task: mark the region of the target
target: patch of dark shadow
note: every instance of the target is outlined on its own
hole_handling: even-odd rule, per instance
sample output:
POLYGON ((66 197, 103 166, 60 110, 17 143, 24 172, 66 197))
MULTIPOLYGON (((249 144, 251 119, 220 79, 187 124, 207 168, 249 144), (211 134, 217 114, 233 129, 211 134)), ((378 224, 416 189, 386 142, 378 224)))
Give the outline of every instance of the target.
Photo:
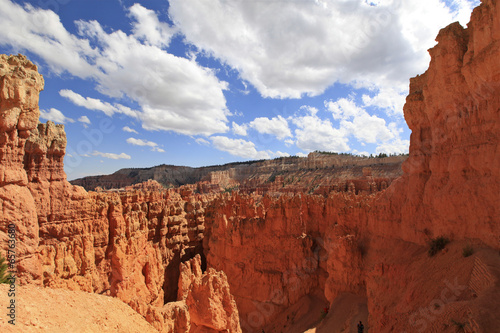
POLYGON ((178 286, 178 282, 180 274, 179 266, 181 261, 180 258, 180 253, 176 252, 174 256, 165 269, 164 282, 163 288, 164 292, 164 304, 177 301, 178 286))
POLYGON ((165 227, 167 227, 163 225, 163 215, 162 213, 159 217, 158 215, 158 222, 157 224, 154 232, 153 243, 158 243, 160 242, 162 238, 161 233, 161 229, 165 227))
POLYGON ((357 247, 361 257, 365 257, 369 249, 369 241, 367 238, 363 237, 363 238, 358 239, 357 247))
POLYGON ((177 251, 172 259, 165 269, 164 282, 163 288, 164 292, 164 304, 177 301, 178 287, 178 283, 180 275, 180 264, 194 258, 195 256, 199 254, 201 258, 201 264, 202 272, 206 272, 207 265, 206 258, 203 252, 203 248, 201 244, 197 246, 185 249, 184 255, 181 256, 179 251, 177 251))
POLYGON ((201 250, 200 254, 199 252, 201 259, 201 267, 203 274, 207 269, 207 262, 205 254, 203 250, 201 250))

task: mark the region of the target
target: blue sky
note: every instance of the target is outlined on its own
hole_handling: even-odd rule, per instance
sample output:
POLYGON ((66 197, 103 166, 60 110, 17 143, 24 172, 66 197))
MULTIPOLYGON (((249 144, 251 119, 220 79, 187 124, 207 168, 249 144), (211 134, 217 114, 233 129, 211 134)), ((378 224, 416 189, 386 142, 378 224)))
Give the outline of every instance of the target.
POLYGON ((408 89, 409 78, 425 71, 429 61, 427 50, 435 44, 434 40, 439 30, 455 20, 467 24, 472 9, 480 2, 473 0, 287 0, 156 0, 140 1, 118 0, 38 0, 34 1, 0 0, 0 52, 10 54, 24 53, 36 63, 45 79, 45 88, 40 97, 41 121, 49 120, 65 124, 68 141, 65 169, 69 180, 89 175, 111 173, 123 167, 148 167, 160 164, 199 166, 291 155, 305 156, 309 151, 320 150, 360 154, 403 153, 408 151, 410 132, 405 123, 402 109, 408 89))

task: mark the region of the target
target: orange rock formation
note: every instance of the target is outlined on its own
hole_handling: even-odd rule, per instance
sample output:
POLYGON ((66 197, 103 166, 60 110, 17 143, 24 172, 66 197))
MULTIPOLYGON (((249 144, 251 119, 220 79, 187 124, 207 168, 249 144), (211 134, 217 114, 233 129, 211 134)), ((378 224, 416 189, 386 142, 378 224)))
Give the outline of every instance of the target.
MULTIPOLYGON (((455 23, 439 32, 428 72, 412 79, 404 113, 412 132, 410 156, 403 166, 404 174, 394 181, 376 177, 368 165, 358 165, 359 178, 334 177, 312 189, 296 182, 286 190, 287 176, 272 172, 264 179, 246 176, 239 189, 223 192, 217 182, 234 186, 232 171, 213 173, 204 182, 166 190, 151 182, 121 191, 86 192, 83 188, 67 183, 61 164, 66 140, 62 126, 50 123, 37 125, 38 113, 37 100, 44 81, 26 57, 0 57, 0 125, 2 129, 0 179, 0 239, 5 240, 7 223, 14 223, 17 228, 19 261, 17 266, 21 283, 38 283, 48 287, 76 289, 119 297, 162 332, 259 332, 263 329, 274 332, 336 332, 353 329, 357 320, 363 320, 371 332, 454 332, 462 323, 469 332, 491 332, 500 326, 500 256, 500 152, 498 147, 500 128, 500 4, 493 0, 485 0, 475 9, 467 30, 455 23), (452 244, 432 258, 428 256, 428 242, 440 235, 449 238, 452 244), (474 254, 465 258, 462 251, 467 244, 474 248, 474 254), (330 305, 330 312, 322 317, 320 310, 330 305)), ((312 175, 324 162, 320 157, 309 171, 312 175)))
POLYGON ((43 87, 43 77, 36 72, 36 67, 23 56, 0 56, 0 84, 2 95, 0 101, 2 137, 1 146, 1 162, 0 205, 2 212, 0 219, 0 237, 4 248, 7 243, 7 228, 10 223, 16 225, 18 284, 35 283, 49 287, 88 291, 118 297, 150 321, 159 330, 167 332, 184 332, 191 327, 195 330, 227 328, 231 332, 239 332, 238 313, 224 274, 211 269, 193 280, 193 286, 183 285, 188 296, 182 300, 177 300, 178 285, 181 263, 203 253, 204 208, 210 198, 199 196, 183 197, 174 190, 166 191, 156 183, 150 182, 121 193, 88 193, 81 187, 68 184, 63 168, 66 140, 63 125, 38 124, 38 93, 43 87), (187 307, 194 295, 212 300, 214 314, 211 321, 200 315, 200 309, 187 307))

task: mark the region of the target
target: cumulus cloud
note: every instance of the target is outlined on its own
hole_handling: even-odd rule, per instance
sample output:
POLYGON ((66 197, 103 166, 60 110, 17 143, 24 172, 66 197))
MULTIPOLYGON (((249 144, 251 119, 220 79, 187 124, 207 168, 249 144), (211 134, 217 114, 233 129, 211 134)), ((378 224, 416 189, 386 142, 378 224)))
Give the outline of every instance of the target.
POLYGON ((131 156, 127 154, 123 153, 119 154, 111 153, 105 153, 97 151, 93 151, 92 154, 94 156, 100 156, 105 158, 118 160, 119 159, 131 159, 131 156))
POLYGON ((23 7, 8 0, 0 0, 0 32, 0 44, 6 44, 22 50, 27 50, 39 55, 55 73, 60 74, 67 71, 81 78, 90 78, 98 74, 98 68, 87 61, 87 57, 95 58, 99 53, 91 47, 89 41, 81 39, 69 33, 64 27, 60 21, 59 17, 53 11, 37 9, 28 4, 23 7))
POLYGON ((235 135, 246 136, 247 136, 247 131, 248 127, 246 124, 240 125, 234 122, 232 122, 232 131, 235 135))
POLYGON ((325 108, 331 115, 334 122, 329 119, 322 119, 318 114, 318 110, 305 105, 299 109, 299 113, 289 118, 296 127, 295 132, 295 143, 298 148, 306 151, 323 150, 328 151, 360 153, 367 155, 365 151, 361 152, 351 148, 355 142, 363 146, 370 144, 376 144, 376 150, 391 153, 400 153, 408 151, 409 141, 401 139, 402 128, 398 127, 397 121, 387 124, 386 120, 370 113, 366 109, 366 105, 357 105, 353 98, 340 98, 335 101, 325 101, 325 108))
POLYGON ((324 120, 313 114, 293 118, 292 121, 297 127, 295 131, 296 139, 296 145, 301 149, 307 151, 321 150, 326 151, 345 152, 350 150, 347 137, 345 131, 334 128, 330 120, 324 118, 324 120))
MULTIPOLYGON (((93 79, 97 84, 97 89, 102 93, 113 98, 127 97, 141 107, 140 117, 143 127, 149 130, 166 130, 190 135, 222 133, 228 131, 227 120, 228 112, 223 92, 227 87, 227 83, 219 80, 211 69, 198 65, 194 58, 189 59, 169 54, 165 49, 175 31, 165 23, 160 21, 154 12, 136 4, 129 9, 129 14, 132 21, 131 34, 127 34, 120 30, 106 32, 97 21, 77 21, 78 35, 70 34, 62 24, 57 14, 51 11, 36 8, 31 5, 21 6, 9 0, 0 0, 0 44, 31 52, 42 58, 53 72, 60 74, 66 72, 83 79, 93 79)), ((122 113, 135 118, 139 117, 138 112, 117 104, 112 104, 82 96, 69 90, 64 90, 63 95, 74 103, 90 109, 102 111, 108 115, 122 113)))
POLYGON ((221 136, 214 136, 210 138, 214 147, 222 151, 228 152, 232 155, 244 158, 251 159, 270 159, 270 153, 266 151, 258 151, 256 148, 254 143, 252 142, 241 139, 232 139, 227 137, 221 136))
POLYGON ((252 1, 194 0, 190 1, 170 0, 169 13, 188 41, 238 70, 242 78, 252 84, 264 97, 285 98, 297 98, 303 95, 317 95, 336 82, 347 83, 376 90, 380 88, 407 85, 408 78, 423 71, 429 60, 426 50, 434 44, 434 39, 439 29, 453 21, 458 9, 465 13, 469 4, 477 1, 455 0, 460 4, 453 12, 439 0, 406 1, 400 0, 356 1, 252 1))
POLYGON ((266 134, 274 135, 280 140, 287 138, 292 136, 291 132, 289 128, 288 123, 286 119, 279 115, 280 116, 275 117, 271 119, 264 117, 260 117, 255 119, 249 123, 249 126, 253 128, 259 132, 259 133, 266 134))
POLYGON ((105 56, 98 58, 98 66, 106 70, 99 75, 98 82, 98 88, 100 92, 109 96, 118 98, 126 95, 142 107, 141 119, 143 128, 150 130, 166 130, 188 135, 195 135, 200 134, 209 135, 228 131, 227 120, 229 113, 226 107, 226 101, 222 91, 227 89, 227 83, 218 80, 213 70, 199 66, 194 59, 188 59, 175 56, 155 46, 142 43, 134 37, 119 31, 108 33, 95 21, 89 22, 77 21, 81 36, 97 39, 105 56), (139 79, 136 73, 141 73, 139 79))
POLYGON ((69 118, 65 116, 62 112, 54 108, 50 108, 49 111, 41 110, 40 111, 40 117, 44 119, 52 121, 56 123, 64 124, 68 122, 72 123, 75 121, 71 118, 69 118))
POLYGON ((126 142, 132 145, 141 146, 145 146, 150 147, 152 151, 161 152, 165 152, 165 150, 159 147, 157 143, 150 141, 140 139, 136 139, 136 138, 131 137, 127 139, 126 142))
POLYGON ((334 119, 340 120, 341 131, 347 135, 352 135, 358 139, 362 143, 375 143, 388 141, 394 137, 393 133, 387 128, 385 120, 374 115, 370 115, 365 109, 358 106, 356 104, 352 99, 342 98, 334 102, 332 101, 326 103, 327 108, 331 111, 334 119))
POLYGON ((363 94, 362 98, 364 106, 374 106, 380 109, 384 110, 391 116, 403 116, 403 108, 405 101, 406 95, 405 91, 398 90, 395 88, 381 88, 373 97, 367 94, 363 94))
POLYGON ((409 140, 405 140, 400 138, 396 138, 396 139, 389 142, 379 144, 376 149, 376 153, 378 154, 382 153, 391 154, 405 154, 409 152, 409 140))
POLYGON ((202 138, 198 138, 194 141, 197 143, 201 145, 206 145, 206 146, 210 145, 210 142, 207 140, 202 138))
POLYGON ((273 155, 277 157, 289 157, 290 155, 289 153, 285 152, 278 151, 273 154, 273 155))
POLYGON ((68 89, 64 89, 59 91, 60 96, 64 97, 71 101, 74 104, 85 108, 91 110, 103 111, 107 116, 111 116, 116 113, 123 114, 135 118, 139 118, 139 112, 117 103, 113 104, 108 103, 95 98, 85 97, 68 89))
POLYGON ((78 121, 84 124, 90 125, 91 124, 90 119, 86 116, 80 116, 82 117, 78 118, 78 121))
POLYGON ((138 134, 139 133, 135 130, 127 126, 125 126, 121 129, 126 132, 138 134))
POLYGON ((147 9, 137 3, 129 8, 129 14, 136 22, 133 26, 133 34, 136 38, 145 42, 145 43, 159 47, 165 47, 169 45, 171 37, 175 34, 176 30, 164 22, 160 22, 155 12, 151 10, 147 9))

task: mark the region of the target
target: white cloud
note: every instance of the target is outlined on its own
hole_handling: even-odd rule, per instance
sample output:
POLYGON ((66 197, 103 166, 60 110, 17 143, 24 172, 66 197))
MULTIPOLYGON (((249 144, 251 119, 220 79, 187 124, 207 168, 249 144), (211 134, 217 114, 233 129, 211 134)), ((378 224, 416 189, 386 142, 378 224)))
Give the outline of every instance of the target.
POLYGON ((325 103, 325 105, 332 113, 333 118, 337 120, 346 119, 357 117, 366 112, 360 108, 350 99, 340 98, 336 102, 330 101, 325 103))
POLYGON ((80 116, 82 117, 78 118, 78 121, 84 124, 90 125, 91 124, 90 119, 86 116, 80 116))
POLYGON ((461 25, 465 27, 467 23, 468 23, 470 19, 471 13, 474 7, 478 6, 481 2, 478 0, 452 0, 452 4, 455 8, 454 15, 454 20, 459 21, 461 25))
POLYGON ((142 146, 156 147, 157 145, 157 143, 153 143, 155 142, 140 139, 132 138, 133 137, 126 139, 126 142, 133 145, 142 146))
POLYGON ((291 154, 284 152, 278 151, 273 154, 273 155, 277 157, 289 157, 290 155, 291 154))
POLYGON ((135 130, 127 126, 125 126, 121 129, 126 132, 138 134, 139 133, 135 130))
POLYGON ((391 154, 401 154, 408 153, 410 141, 405 139, 402 139, 400 135, 403 131, 395 122, 391 122, 388 126, 388 130, 389 129, 393 135, 392 139, 385 142, 381 142, 377 145, 376 152, 378 154, 382 153, 391 154))
POLYGON ((97 22, 86 22, 78 21, 79 32, 88 38, 94 38, 98 41, 104 55, 97 60, 100 67, 106 70, 98 78, 100 92, 109 96, 118 98, 126 95, 142 107, 141 119, 143 128, 150 130, 166 130, 188 135, 209 135, 228 131, 226 102, 223 92, 227 87, 227 83, 218 80, 213 70, 199 66, 194 59, 188 59, 175 56, 155 46, 142 43, 133 36, 117 31, 108 34, 97 22), (136 73, 141 73, 140 78, 136 73))
POLYGON ((292 136, 291 132, 288 126, 288 123, 286 119, 279 115, 280 116, 275 117, 271 119, 263 117, 257 118, 250 122, 249 125, 260 133, 274 135, 280 140, 284 139, 292 136))
POLYGON ((140 119, 144 128, 150 130, 166 130, 189 135, 209 135, 228 131, 227 118, 229 114, 223 92, 227 87, 227 83, 217 79, 213 70, 197 65, 196 60, 174 56, 163 49, 176 30, 159 21, 155 13, 136 4, 130 8, 129 13, 133 20, 130 35, 118 30, 106 32, 97 21, 77 21, 78 35, 71 35, 62 24, 57 14, 51 11, 39 9, 29 5, 23 7, 8 0, 0 0, 0 45, 9 45, 18 50, 29 51, 41 57, 56 75, 66 72, 83 79, 93 79, 97 84, 97 89, 102 93, 113 98, 127 97, 140 106, 141 113, 118 104, 112 104, 89 98, 67 91, 65 96, 79 105, 104 112, 108 115, 120 113, 140 119))
POLYGON ((304 105, 300 107, 299 110, 304 111, 309 114, 313 116, 315 116, 318 112, 319 110, 316 108, 311 106, 305 105, 304 105))
POLYGON ((8 0, 0 0, 0 32, 0 44, 6 44, 22 50, 27 50, 37 54, 46 61, 49 67, 57 74, 67 71, 78 77, 85 78, 90 78, 94 76, 98 73, 98 68, 87 61, 87 57, 95 57, 98 55, 97 51, 90 46, 89 41, 80 39, 66 31, 59 18, 53 11, 37 9, 28 4, 23 7, 8 0))
POLYGON ((211 139, 214 147, 222 151, 228 152, 232 155, 244 158, 253 159, 270 159, 270 153, 265 151, 257 151, 254 143, 241 139, 231 139, 226 137, 220 136, 212 136, 211 139))
POLYGON ((105 153, 97 151, 93 151, 92 154, 94 156, 100 156, 105 158, 118 160, 119 159, 131 159, 131 156, 124 153, 119 154, 111 153, 105 153))
POLYGON ((391 116, 403 116, 403 108, 405 101, 406 95, 406 91, 399 91, 394 88, 382 88, 372 97, 365 93, 362 97, 363 102, 365 106, 374 106, 384 110, 391 116))
POLYGON ((235 135, 246 136, 247 136, 247 130, 248 126, 246 124, 240 125, 234 122, 232 122, 232 131, 235 135))
POLYGON ((396 139, 386 143, 381 143, 381 144, 377 146, 376 151, 377 154, 383 153, 390 154, 404 154, 408 153, 409 149, 409 140, 404 140, 400 138, 396 138, 396 139))
POLYGON ((138 118, 139 112, 117 103, 113 105, 107 102, 103 102, 98 99, 88 97, 84 97, 79 94, 67 89, 64 89, 59 91, 60 96, 64 97, 71 101, 74 104, 86 108, 90 110, 96 110, 104 112, 107 116, 111 116, 116 113, 123 114, 134 118, 138 118))
POLYGON ((201 145, 205 145, 207 146, 211 143, 205 139, 201 138, 198 138, 194 141, 197 143, 201 145))
POLYGON ((165 47, 169 44, 171 37, 175 34, 175 30, 165 23, 160 21, 154 11, 147 9, 136 3, 129 10, 130 16, 136 20, 136 22, 133 26, 133 33, 136 38, 145 42, 145 43, 159 47, 165 47))
POLYGON ((375 115, 370 115, 365 108, 356 104, 352 96, 348 98, 340 98, 335 101, 325 101, 325 108, 330 111, 334 120, 338 121, 337 127, 329 120, 320 118, 316 109, 304 106, 299 109, 299 114, 289 118, 292 123, 296 125, 295 134, 295 144, 301 149, 307 151, 322 150, 326 151, 362 153, 366 155, 366 151, 360 152, 350 147, 353 143, 350 141, 353 137, 357 143, 362 146, 369 144, 375 144, 378 150, 385 150, 395 149, 389 153, 397 153, 407 151, 409 142, 410 141, 401 139, 401 133, 404 131, 394 122, 387 124, 386 120, 375 115))
POLYGON ((368 157, 370 155, 369 153, 365 151, 361 151, 361 152, 354 149, 352 152, 352 154, 362 156, 368 157))
POLYGON ((350 150, 345 132, 339 129, 334 128, 330 120, 326 119, 325 120, 321 119, 315 115, 306 115, 293 118, 292 121, 297 127, 295 131, 296 139, 296 145, 301 149, 309 152, 316 150, 341 152, 345 152, 350 150))
POLYGON ((165 150, 159 147, 158 148, 158 144, 154 142, 145 140, 133 138, 131 137, 126 140, 127 143, 138 146, 145 146, 150 147, 152 151, 161 152, 165 152, 165 150))
MULTIPOLYGON (((223 0, 170 0, 169 13, 188 41, 238 70, 242 78, 252 84, 264 97, 297 98, 304 94, 317 95, 336 82, 347 83, 372 89, 407 85, 408 78, 425 70, 429 60, 426 50, 435 44, 434 39, 440 29, 453 21, 454 14, 439 0, 406 1, 400 0, 377 1, 377 6, 370 6, 367 1, 234 1, 229 3, 223 0)), ((470 10, 469 1, 458 0, 464 13, 470 10)))
POLYGON ((385 120, 374 115, 370 115, 366 110, 356 105, 352 99, 342 98, 334 102, 331 101, 326 103, 327 108, 331 111, 334 119, 340 119, 340 129, 347 135, 352 135, 358 139, 362 143, 375 143, 388 141, 394 137, 393 133, 386 127, 386 122, 385 120))
POLYGON ((60 111, 54 108, 50 108, 49 111, 41 110, 40 111, 40 118, 41 118, 52 121, 55 123, 58 123, 63 124, 67 122, 73 123, 75 121, 72 119, 67 117, 60 111))

